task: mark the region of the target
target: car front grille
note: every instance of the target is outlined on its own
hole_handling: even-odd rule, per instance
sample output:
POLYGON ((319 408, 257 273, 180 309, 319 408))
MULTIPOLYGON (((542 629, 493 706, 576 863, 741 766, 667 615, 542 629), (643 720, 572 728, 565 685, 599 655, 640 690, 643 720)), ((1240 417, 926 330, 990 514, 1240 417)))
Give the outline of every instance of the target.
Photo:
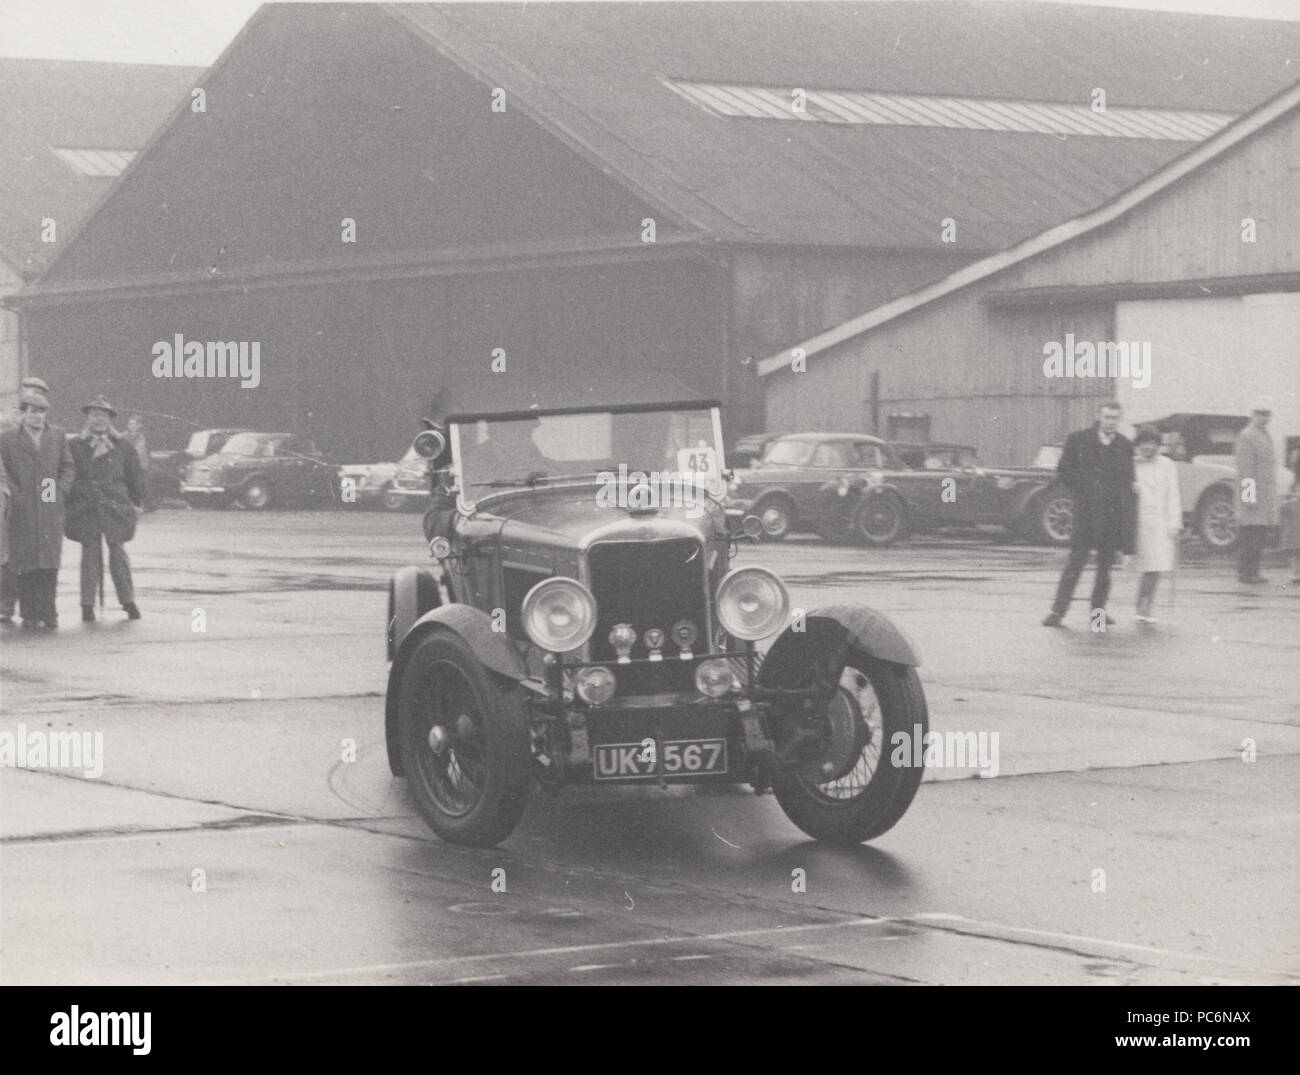
POLYGON ((617 679, 617 696, 694 690, 693 664, 678 660, 679 649, 670 639, 672 625, 684 619, 695 624, 699 637, 692 650, 696 656, 709 652, 704 581, 706 555, 702 542, 687 537, 647 542, 607 542, 594 544, 587 553, 591 587, 597 606, 597 626, 591 642, 592 661, 610 663, 617 679), (657 626, 668 638, 662 650, 664 661, 648 665, 616 665, 617 655, 608 638, 612 628, 619 623, 631 624, 638 637, 630 656, 636 660, 650 656, 643 640, 646 630, 657 626))

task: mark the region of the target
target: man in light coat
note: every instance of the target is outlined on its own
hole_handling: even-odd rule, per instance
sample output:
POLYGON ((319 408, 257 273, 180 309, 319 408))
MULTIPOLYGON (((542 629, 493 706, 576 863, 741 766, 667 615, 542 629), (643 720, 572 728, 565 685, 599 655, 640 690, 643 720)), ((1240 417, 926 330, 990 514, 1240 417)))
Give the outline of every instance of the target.
POLYGON ((1237 517, 1239 530, 1238 575, 1240 583, 1259 584, 1268 581, 1260 573, 1260 561, 1271 527, 1277 524, 1276 466, 1273 443, 1267 429, 1273 406, 1271 397, 1262 397, 1253 405, 1250 422, 1238 436, 1235 450, 1237 474, 1237 517))

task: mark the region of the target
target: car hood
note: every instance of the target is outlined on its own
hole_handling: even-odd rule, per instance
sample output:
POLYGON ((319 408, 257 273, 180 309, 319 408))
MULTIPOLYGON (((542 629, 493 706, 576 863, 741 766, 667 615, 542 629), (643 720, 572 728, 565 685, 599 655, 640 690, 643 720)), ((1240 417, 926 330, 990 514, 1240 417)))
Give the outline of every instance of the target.
POLYGON ((478 519, 499 519, 502 539, 511 542, 531 542, 580 549, 597 540, 652 540, 656 537, 697 536, 707 540, 725 533, 725 518, 721 505, 701 491, 695 504, 663 497, 657 506, 638 510, 609 503, 611 497, 598 497, 603 487, 595 483, 578 487, 524 490, 497 497, 477 508, 478 519))

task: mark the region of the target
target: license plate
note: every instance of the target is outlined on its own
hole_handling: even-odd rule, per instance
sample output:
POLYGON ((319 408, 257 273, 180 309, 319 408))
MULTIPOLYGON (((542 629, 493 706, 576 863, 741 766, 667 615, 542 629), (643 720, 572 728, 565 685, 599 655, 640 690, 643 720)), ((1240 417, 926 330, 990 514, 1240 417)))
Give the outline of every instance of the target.
POLYGON ((673 777, 727 773, 726 739, 711 739, 667 741, 657 745, 652 738, 634 743, 598 744, 594 746, 594 774, 596 779, 611 780, 658 777, 660 760, 655 753, 661 750, 664 776, 673 777))

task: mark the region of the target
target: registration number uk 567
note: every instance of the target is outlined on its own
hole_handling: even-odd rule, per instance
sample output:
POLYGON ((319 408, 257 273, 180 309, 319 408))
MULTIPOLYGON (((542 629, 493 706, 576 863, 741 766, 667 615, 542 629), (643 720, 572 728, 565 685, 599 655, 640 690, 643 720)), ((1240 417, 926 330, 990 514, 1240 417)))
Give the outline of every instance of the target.
POLYGON ((682 776, 723 773, 727 772, 726 739, 711 739, 656 742, 651 738, 635 743, 599 744, 594 747, 594 774, 596 779, 623 779, 658 776, 660 759, 658 752, 662 752, 662 768, 665 776, 682 776))

